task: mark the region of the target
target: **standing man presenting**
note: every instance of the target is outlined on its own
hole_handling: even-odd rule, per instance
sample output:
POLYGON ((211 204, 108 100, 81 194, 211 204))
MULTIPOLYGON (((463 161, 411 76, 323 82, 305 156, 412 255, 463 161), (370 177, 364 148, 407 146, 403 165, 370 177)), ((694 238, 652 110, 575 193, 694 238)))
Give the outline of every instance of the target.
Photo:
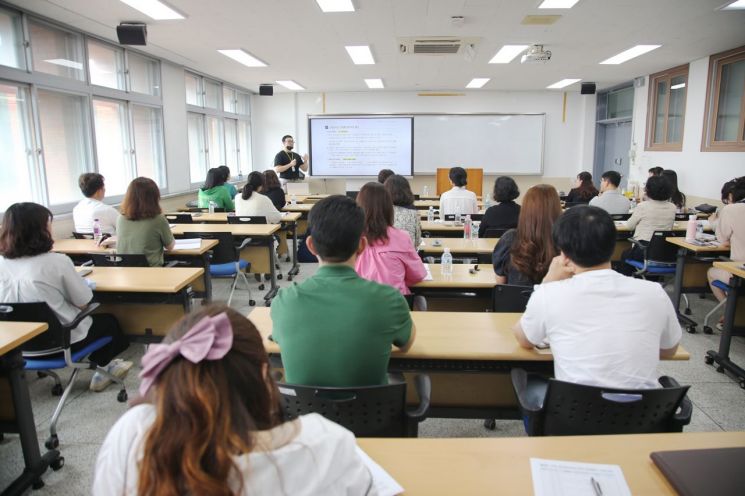
POLYGON ((286 183, 291 182, 302 181, 304 177, 303 172, 308 172, 309 162, 307 153, 301 159, 300 155, 292 151, 294 147, 294 138, 288 134, 282 137, 283 149, 275 156, 274 163, 274 170, 279 176, 283 187, 286 191, 286 183))

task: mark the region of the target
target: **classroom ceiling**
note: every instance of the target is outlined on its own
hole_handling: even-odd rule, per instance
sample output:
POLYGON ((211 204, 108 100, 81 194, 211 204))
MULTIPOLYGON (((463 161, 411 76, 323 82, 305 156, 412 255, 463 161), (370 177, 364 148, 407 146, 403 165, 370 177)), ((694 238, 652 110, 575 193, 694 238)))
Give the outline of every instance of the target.
MULTIPOLYGON (((540 90, 563 78, 580 78, 604 88, 745 44, 745 11, 716 10, 729 0, 580 0, 571 10, 538 10, 541 0, 353 0, 358 11, 351 13, 322 13, 315 0, 170 0, 166 2, 187 16, 183 21, 155 21, 118 0, 9 0, 29 10, 111 40, 116 40, 115 27, 122 21, 142 21, 148 23, 148 44, 144 51, 257 92, 259 84, 292 79, 310 91, 367 91, 363 78, 382 78, 387 90, 462 90, 473 77, 491 78, 483 90, 540 90), (478 38, 470 61, 465 55, 406 55, 399 53, 399 38, 414 36, 449 36, 478 38), (520 64, 519 57, 510 64, 487 64, 503 44, 542 44, 554 54, 546 64, 520 64), (620 65, 598 65, 605 59, 638 44, 662 44, 661 48, 620 65), (266 68, 247 68, 218 53, 217 49, 242 48, 269 64, 266 68), (353 65, 345 50, 344 45, 371 44, 376 65, 353 65), (556 23, 545 26, 520 24, 526 15, 562 15, 556 23), (464 16, 463 25, 453 25, 451 16, 464 16)), ((579 91, 579 84, 573 84, 566 91, 579 91)), ((289 91, 275 86, 277 92, 289 91)))

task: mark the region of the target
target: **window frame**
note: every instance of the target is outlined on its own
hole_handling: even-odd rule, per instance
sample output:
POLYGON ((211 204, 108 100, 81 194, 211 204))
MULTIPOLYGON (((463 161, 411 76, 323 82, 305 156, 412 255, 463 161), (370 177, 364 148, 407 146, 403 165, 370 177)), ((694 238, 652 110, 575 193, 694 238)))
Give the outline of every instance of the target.
POLYGON ((685 128, 685 119, 689 80, 689 64, 685 64, 649 75, 649 87, 647 107, 647 119, 646 128, 645 151, 682 151, 685 128), (679 142, 668 142, 668 128, 670 120, 670 107, 671 83, 672 79, 681 76, 685 76, 685 92, 683 100, 681 134, 679 142), (665 104, 665 113, 663 131, 664 142, 654 142, 654 138, 656 129, 656 119, 658 100, 658 94, 657 90, 658 82, 666 81, 668 91, 665 104))
POLYGON ((722 69, 724 65, 741 61, 745 61, 745 45, 737 48, 710 56, 707 76, 706 97, 704 115, 704 121, 701 148, 701 152, 745 152, 745 86, 742 94, 737 139, 736 141, 714 141, 719 103, 722 69))

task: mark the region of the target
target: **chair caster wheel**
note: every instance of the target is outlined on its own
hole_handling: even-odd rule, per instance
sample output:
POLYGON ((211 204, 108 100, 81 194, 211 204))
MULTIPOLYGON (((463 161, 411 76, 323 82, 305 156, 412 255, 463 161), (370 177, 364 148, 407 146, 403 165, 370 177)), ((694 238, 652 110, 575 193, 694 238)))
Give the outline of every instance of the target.
POLYGON ((63 393, 63 388, 61 384, 55 384, 52 388, 50 393, 54 396, 61 396, 63 393))
POLYGON ((269 281, 271 279, 271 275, 269 274, 264 274, 264 281, 269 281))
POLYGON ((745 389, 745 380, 740 380, 739 382, 739 386, 743 389, 745 389))
POLYGON ((690 334, 695 334, 696 332, 696 326, 686 326, 686 331, 690 334))
POLYGON ((287 281, 291 281, 293 280, 293 276, 292 275, 288 275, 287 280, 287 281))
POLYGON ((117 401, 121 403, 123 403, 127 401, 128 397, 127 391, 125 390, 120 390, 117 396, 117 401))
POLYGON ((45 443, 45 447, 50 450, 55 449, 59 447, 59 442, 58 437, 55 433, 55 435, 51 435, 46 439, 45 443))
POLYGON ((65 460, 64 457, 60 456, 60 457, 54 460, 50 463, 50 467, 53 471, 57 471, 64 467, 65 460))
POLYGON ((711 365, 714 363, 714 359, 710 356, 706 355, 708 356, 705 356, 705 362, 707 365, 711 365))
POLYGON ((684 314, 687 315, 691 315, 692 312, 690 308, 686 308, 684 311, 684 314))
POLYGON ((719 373, 724 373, 724 367, 720 365, 716 367, 716 371, 719 373))
POLYGON ((709 335, 713 334, 713 330, 712 328, 708 326, 704 326, 703 329, 703 333, 705 334, 709 334, 709 335))
POLYGON ((281 280, 283 279, 283 275, 282 274, 278 274, 277 277, 277 279, 281 280))
POLYGON ((45 484, 40 478, 32 483, 32 489, 37 490, 42 488, 46 485, 45 484))
POLYGON ((256 305, 256 301, 254 300, 249 300, 249 306, 254 306, 256 305))
POLYGON ((260 284, 258 287, 258 291, 259 289, 260 291, 265 289, 265 285, 264 284, 260 284))
POLYGON ((485 419, 483 423, 484 427, 489 430, 495 430, 496 428, 496 420, 494 419, 485 419))

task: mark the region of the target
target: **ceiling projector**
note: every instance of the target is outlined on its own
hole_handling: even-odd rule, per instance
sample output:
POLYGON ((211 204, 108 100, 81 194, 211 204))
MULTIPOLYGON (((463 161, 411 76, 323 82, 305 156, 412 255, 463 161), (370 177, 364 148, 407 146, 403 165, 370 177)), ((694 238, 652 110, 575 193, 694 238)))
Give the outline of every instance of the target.
POLYGON ((526 53, 521 57, 521 63, 545 63, 551 59, 551 51, 543 49, 543 45, 533 45, 528 48, 526 53))

